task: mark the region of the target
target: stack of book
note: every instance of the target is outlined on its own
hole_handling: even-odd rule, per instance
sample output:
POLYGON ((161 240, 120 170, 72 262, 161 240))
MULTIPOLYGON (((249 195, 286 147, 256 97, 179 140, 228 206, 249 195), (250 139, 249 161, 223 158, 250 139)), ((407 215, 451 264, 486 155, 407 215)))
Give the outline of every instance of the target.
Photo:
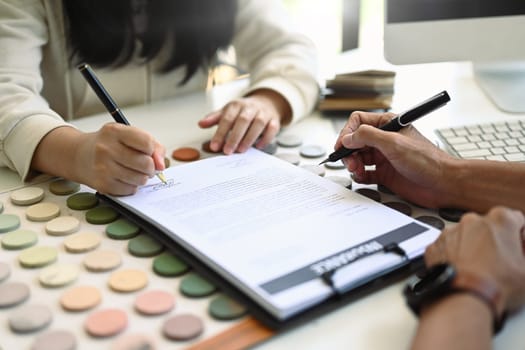
POLYGON ((391 106, 394 89, 395 72, 383 70, 366 70, 348 73, 338 74, 332 79, 327 80, 322 95, 318 108, 324 112, 345 112, 357 110, 373 111, 378 110, 388 110, 391 106))

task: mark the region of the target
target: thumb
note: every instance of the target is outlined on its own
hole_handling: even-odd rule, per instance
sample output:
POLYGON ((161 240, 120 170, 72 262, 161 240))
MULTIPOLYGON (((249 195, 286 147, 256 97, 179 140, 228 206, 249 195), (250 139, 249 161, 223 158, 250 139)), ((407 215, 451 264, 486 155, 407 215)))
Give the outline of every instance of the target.
POLYGON ((198 122, 198 125, 202 128, 208 128, 217 124, 219 121, 221 117, 222 113, 221 111, 216 111, 211 113, 210 113, 198 122))

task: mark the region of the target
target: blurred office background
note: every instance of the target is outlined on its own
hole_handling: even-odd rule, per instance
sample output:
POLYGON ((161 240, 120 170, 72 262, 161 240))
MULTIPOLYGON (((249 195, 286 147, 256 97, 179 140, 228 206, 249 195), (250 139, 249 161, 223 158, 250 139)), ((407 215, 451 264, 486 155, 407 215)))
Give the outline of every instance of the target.
POLYGON ((341 53, 359 47, 361 51, 365 52, 372 57, 383 57, 383 22, 384 0, 282 0, 289 12, 295 28, 312 39, 318 50, 320 65, 320 78, 325 78, 334 73, 330 70, 338 65, 333 63, 341 53))
MULTIPOLYGON (((370 57, 370 62, 383 58, 383 24, 384 0, 281 0, 289 13, 294 28, 309 37, 317 48, 319 60, 319 81, 326 79, 336 73, 336 67, 340 67, 339 60, 342 53, 353 50, 359 47, 360 51, 370 57)), ((210 75, 210 86, 231 80, 244 75, 236 69, 232 52, 227 52, 222 56, 221 61, 228 64, 221 66, 210 75)))

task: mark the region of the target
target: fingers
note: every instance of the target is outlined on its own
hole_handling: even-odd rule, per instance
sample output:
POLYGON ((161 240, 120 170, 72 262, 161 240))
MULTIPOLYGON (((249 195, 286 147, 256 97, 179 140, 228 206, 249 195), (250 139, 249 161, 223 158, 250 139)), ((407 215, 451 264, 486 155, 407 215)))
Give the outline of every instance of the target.
POLYGON ((397 133, 383 131, 375 127, 363 124, 355 132, 343 136, 341 141, 343 146, 347 148, 362 148, 367 146, 376 148, 383 153, 398 143, 397 139, 401 136, 397 133))
POLYGON ((503 249, 508 256, 512 255, 513 247, 521 247, 523 244, 523 233, 525 229, 525 216, 519 211, 501 207, 495 207, 488 212, 484 217, 471 212, 463 215, 459 223, 442 231, 442 232, 435 242, 428 246, 425 253, 425 261, 428 267, 443 262, 457 262, 468 257, 472 249, 473 254, 484 253, 476 250, 481 249, 481 241, 485 239, 487 249, 497 251, 499 247, 503 249))
POLYGON ((152 155, 153 163, 154 161, 154 166, 155 170, 161 171, 165 169, 165 164, 164 160, 165 156, 165 147, 159 143, 156 143, 155 149, 152 155))
POLYGON ((512 232, 519 232, 525 230, 525 219, 524 214, 520 211, 498 206, 493 208, 487 213, 487 217, 493 224, 498 226, 496 230, 512 232))
POLYGON ((280 117, 269 104, 252 96, 230 102, 221 110, 210 114, 198 123, 200 127, 209 127, 213 125, 218 125, 217 129, 210 143, 210 148, 214 151, 222 150, 225 154, 230 154, 237 151, 243 152, 256 143, 258 148, 264 147, 271 142, 276 135, 280 128, 280 117))
POLYGON ((94 134, 93 146, 87 150, 87 157, 90 161, 92 187, 103 193, 121 195, 134 193, 138 186, 144 185, 148 179, 155 175, 155 170, 161 170, 165 168, 164 162, 165 148, 146 132, 131 126, 114 123, 108 123, 94 134))
POLYGON ((444 229, 435 241, 426 248, 424 256, 425 264, 428 268, 429 267, 442 263, 447 262, 447 251, 445 245, 445 241, 444 237, 446 234, 450 234, 450 229, 444 229))
POLYGON ((341 141, 344 136, 350 134, 354 133, 361 125, 370 125, 376 127, 376 128, 386 123, 396 115, 392 113, 376 113, 364 112, 356 111, 351 114, 347 122, 341 131, 334 147, 334 149, 341 147, 342 143, 341 141))
MULTIPOLYGON (((225 125, 224 129, 231 129, 223 148, 224 154, 232 154, 237 148, 242 139, 244 139, 244 147, 247 143, 246 149, 253 144, 256 138, 262 131, 264 127, 264 121, 256 118, 258 111, 252 108, 245 106, 240 109, 238 114, 233 121, 229 118, 225 119, 224 125, 225 125), (248 129, 252 129, 251 133, 247 133, 248 129), (250 137, 250 140, 246 140, 245 136, 250 137)), ((219 128, 221 128, 222 120, 219 124, 219 128)))
POLYGON ((210 113, 198 122, 198 125, 202 128, 208 128, 217 124, 219 121, 222 114, 222 111, 217 111, 210 113))
POLYGON ((219 114, 220 121, 219 121, 217 130, 211 140, 210 144, 210 148, 214 151, 218 151, 222 149, 228 133, 230 130, 242 107, 241 107, 240 103, 233 102, 226 105, 224 109, 219 114))
POLYGON ((267 146, 276 136, 279 131, 280 127, 280 123, 276 120, 275 119, 271 119, 269 123, 266 126, 266 128, 260 140, 257 142, 256 147, 260 149, 261 149, 267 146))

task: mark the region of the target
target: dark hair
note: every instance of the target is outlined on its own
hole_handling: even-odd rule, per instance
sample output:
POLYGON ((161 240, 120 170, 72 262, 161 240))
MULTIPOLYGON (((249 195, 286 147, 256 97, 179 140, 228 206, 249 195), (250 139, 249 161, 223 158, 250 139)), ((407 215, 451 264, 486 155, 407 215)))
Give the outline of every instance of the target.
POLYGON ((186 67, 186 74, 180 84, 187 82, 199 68, 212 64, 218 50, 229 45, 233 36, 235 15, 237 11, 236 0, 143 0, 147 24, 143 33, 138 33, 133 23, 134 13, 131 0, 63 0, 72 63, 85 62, 99 67, 122 66, 130 61, 137 49, 137 41, 141 42, 140 57, 146 62, 156 57, 164 46, 168 47, 167 59, 162 64, 161 71, 165 72, 180 67, 186 67))

